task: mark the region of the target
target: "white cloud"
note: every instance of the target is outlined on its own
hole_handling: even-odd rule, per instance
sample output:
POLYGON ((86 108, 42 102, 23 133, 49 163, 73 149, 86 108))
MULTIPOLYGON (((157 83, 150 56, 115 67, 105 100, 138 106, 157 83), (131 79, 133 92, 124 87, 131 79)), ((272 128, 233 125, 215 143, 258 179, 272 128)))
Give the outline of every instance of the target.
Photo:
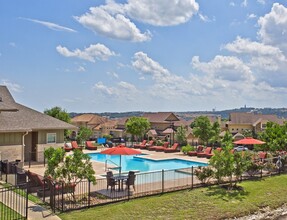
POLYGON ((277 46, 287 54, 287 8, 282 5, 278 3, 274 3, 270 13, 267 14, 262 17, 260 17, 258 21, 258 25, 260 26, 260 30, 258 31, 258 35, 260 39, 261 39, 263 43, 272 45, 277 46))
POLYGON ((149 31, 142 33, 131 20, 124 15, 123 7, 121 4, 117 4, 113 2, 108 2, 108 4, 103 6, 95 7, 90 8, 90 12, 75 18, 77 21, 87 28, 99 34, 112 38, 137 42, 147 41, 151 39, 151 35, 149 31))
POLYGON ((3 79, 1 83, 3 85, 7 86, 9 89, 10 90, 14 92, 22 92, 22 88, 19 84, 10 82, 9 80, 5 79, 3 79))
POLYGON ((257 0, 257 2, 263 5, 266 3, 266 0, 257 0))
POLYGON ((8 44, 12 47, 16 47, 16 43, 15 42, 11 42, 8 44))
POLYGON ((107 75, 112 76, 114 78, 118 79, 119 77, 119 75, 117 73, 113 72, 107 72, 107 75))
POLYGON ((202 20, 204 22, 208 22, 215 21, 215 18, 211 19, 207 16, 202 14, 203 13, 199 13, 199 17, 201 21, 202 20))
POLYGON ((140 0, 142 1, 134 0, 129 0, 125 7, 128 15, 134 19, 141 21, 141 22, 157 26, 168 26, 181 24, 186 22, 190 20, 193 15, 197 13, 199 9, 199 5, 193 0, 168 0, 170 1, 162 0, 140 0))
POLYGON ((229 5, 233 7, 235 7, 236 6, 234 2, 230 2, 229 5))
POLYGON ((243 2, 241 4, 242 7, 247 7, 248 3, 248 1, 247 0, 243 0, 243 2))
POLYGON ((35 19, 25 18, 19 18, 21 19, 29 21, 40 24, 52 30, 59 31, 74 32, 78 32, 73 29, 59 25, 51 22, 43 21, 35 19))
POLYGON ((247 17, 247 19, 254 19, 258 17, 256 15, 252 13, 253 14, 248 14, 247 17))
POLYGON ((104 61, 109 59, 109 57, 117 55, 112 51, 104 45, 102 44, 97 44, 95 45, 91 45, 87 48, 81 51, 80 49, 76 49, 73 51, 71 51, 65 47, 63 47, 60 45, 56 47, 56 50, 62 55, 66 57, 76 57, 82 59, 87 60, 91 62, 95 62, 95 60, 104 60, 104 61))
POLYGON ((199 61, 199 57, 196 56, 192 58, 192 65, 194 69, 201 71, 205 73, 210 74, 217 78, 224 80, 233 81, 238 81, 243 80, 254 81, 254 76, 253 78, 252 73, 249 67, 242 62, 241 60, 236 57, 232 56, 223 56, 217 55, 212 61, 205 63, 207 62, 201 62, 199 61))
POLYGON ((85 67, 81 66, 79 66, 77 70, 79 72, 85 72, 86 71, 85 67))

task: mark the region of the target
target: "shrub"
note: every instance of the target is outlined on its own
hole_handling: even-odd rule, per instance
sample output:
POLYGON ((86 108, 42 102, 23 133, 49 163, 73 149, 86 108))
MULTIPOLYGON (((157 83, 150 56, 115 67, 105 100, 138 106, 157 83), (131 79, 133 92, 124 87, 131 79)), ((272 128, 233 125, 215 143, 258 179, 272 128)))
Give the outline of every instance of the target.
POLYGON ((195 147, 188 144, 188 145, 182 147, 181 149, 184 154, 186 154, 190 151, 195 151, 195 147))
POLYGON ((204 184, 210 183, 209 182, 209 181, 213 176, 214 173, 211 167, 201 167, 197 168, 194 172, 194 173, 199 180, 204 184))

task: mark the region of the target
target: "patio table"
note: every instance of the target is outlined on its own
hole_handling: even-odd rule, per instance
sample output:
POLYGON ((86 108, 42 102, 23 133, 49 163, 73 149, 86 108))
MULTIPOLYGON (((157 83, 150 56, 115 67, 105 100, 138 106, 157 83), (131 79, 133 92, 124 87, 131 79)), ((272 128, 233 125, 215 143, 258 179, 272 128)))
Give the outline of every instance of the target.
POLYGON ((127 180, 128 178, 128 176, 126 175, 123 175, 119 176, 113 176, 112 178, 116 181, 117 181, 119 186, 118 191, 123 190, 123 184, 124 180, 127 180))

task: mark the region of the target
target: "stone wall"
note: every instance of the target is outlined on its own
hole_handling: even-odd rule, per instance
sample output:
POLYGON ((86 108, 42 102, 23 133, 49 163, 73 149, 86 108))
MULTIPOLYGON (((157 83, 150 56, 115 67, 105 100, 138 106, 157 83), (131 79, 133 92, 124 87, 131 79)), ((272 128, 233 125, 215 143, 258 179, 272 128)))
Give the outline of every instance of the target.
POLYGON ((0 152, 2 161, 3 160, 15 161, 16 160, 22 160, 21 153, 22 155, 22 145, 11 145, 9 146, 0 146, 0 152))

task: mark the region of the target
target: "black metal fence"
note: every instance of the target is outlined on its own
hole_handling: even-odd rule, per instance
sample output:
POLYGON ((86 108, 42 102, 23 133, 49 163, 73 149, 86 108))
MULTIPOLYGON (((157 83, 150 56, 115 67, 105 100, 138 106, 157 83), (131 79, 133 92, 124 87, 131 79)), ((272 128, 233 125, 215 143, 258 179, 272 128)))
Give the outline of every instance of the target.
MULTIPOLYGON (((127 185, 125 181, 119 181, 114 189, 107 186, 107 177, 97 178, 95 185, 88 181, 80 181, 72 191, 65 191, 65 185, 62 183, 59 191, 59 184, 55 183, 50 188, 45 195, 39 195, 42 199, 44 201, 49 203, 53 211, 58 211, 63 212, 96 206, 115 202, 128 200, 140 197, 159 194, 186 189, 191 189, 199 187, 206 186, 198 179, 194 173, 195 169, 193 166, 189 168, 157 171, 158 172, 137 173, 135 183, 134 185, 127 185)), ((245 173, 240 180, 259 179, 266 176, 281 174, 282 169, 272 169, 268 170, 262 168, 251 174, 245 173)), ((213 185, 218 184, 214 178, 207 185, 213 185)))
POLYGON ((6 220, 27 219, 28 215, 28 195, 26 185, 24 184, 25 185, 12 186, 1 188, 0 189, 0 219, 6 220))

